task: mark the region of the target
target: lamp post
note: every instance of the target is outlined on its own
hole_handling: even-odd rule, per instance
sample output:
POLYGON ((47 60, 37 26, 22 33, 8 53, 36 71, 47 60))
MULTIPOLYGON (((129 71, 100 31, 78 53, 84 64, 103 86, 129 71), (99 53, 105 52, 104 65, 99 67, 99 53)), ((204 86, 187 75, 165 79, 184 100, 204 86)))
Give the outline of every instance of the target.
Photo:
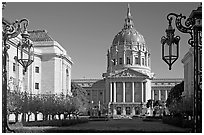
MULTIPOLYGON (((6 130, 13 132, 15 132, 9 128, 7 121, 7 60, 8 52, 7 52, 10 47, 10 46, 8 43, 9 40, 18 36, 21 34, 22 40, 18 45, 17 48, 17 61, 23 66, 24 70, 25 73, 27 69, 27 68, 33 61, 33 46, 31 40, 29 39, 29 35, 27 31, 28 21, 27 19, 23 19, 19 21, 18 20, 11 24, 7 22, 3 17, 2 20, 2 43, 3 41, 2 50, 3 48, 2 55, 2 98, 2 132, 6 134, 6 130), (18 52, 19 53, 21 54, 19 58, 18 52), (24 57, 27 55, 29 57, 24 57)), ((5 7, 5 3, 2 3, 2 9, 6 8, 5 7)))
MULTIPOLYGON (((202 54, 202 5, 200 5, 197 9, 192 11, 189 17, 185 22, 185 26, 182 25, 182 19, 186 19, 186 17, 181 14, 169 13, 167 16, 167 20, 169 21, 169 25, 171 25, 172 17, 169 16, 173 16, 176 18, 175 21, 176 28, 181 32, 190 34, 190 38, 188 41, 189 45, 194 48, 194 96, 193 118, 194 122, 193 132, 202 132, 202 97, 201 93, 202 79, 202 67, 201 62, 202 54)), ((172 56, 172 45, 169 44, 173 43, 172 37, 170 33, 174 33, 174 29, 169 26, 170 27, 166 30, 167 36, 167 37, 162 36, 164 37, 161 38, 162 48, 162 59, 169 64, 169 70, 171 70, 171 65, 176 61, 174 60, 172 62, 172 58, 174 59, 174 56, 172 56), (167 43, 167 47, 169 47, 169 53, 166 55, 164 55, 164 51, 163 47, 165 43, 167 43), (167 60, 164 58, 168 58, 167 60)), ((179 39, 181 38, 177 38, 175 43, 178 45, 179 39)))

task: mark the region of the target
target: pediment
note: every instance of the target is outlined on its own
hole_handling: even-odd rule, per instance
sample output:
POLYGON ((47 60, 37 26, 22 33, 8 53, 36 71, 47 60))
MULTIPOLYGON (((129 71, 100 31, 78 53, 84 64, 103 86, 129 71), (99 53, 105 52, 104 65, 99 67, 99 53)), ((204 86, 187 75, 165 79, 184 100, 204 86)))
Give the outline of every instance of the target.
POLYGON ((111 77, 142 77, 146 78, 149 77, 149 76, 145 74, 138 71, 134 70, 127 68, 129 69, 125 69, 117 73, 111 75, 111 77))

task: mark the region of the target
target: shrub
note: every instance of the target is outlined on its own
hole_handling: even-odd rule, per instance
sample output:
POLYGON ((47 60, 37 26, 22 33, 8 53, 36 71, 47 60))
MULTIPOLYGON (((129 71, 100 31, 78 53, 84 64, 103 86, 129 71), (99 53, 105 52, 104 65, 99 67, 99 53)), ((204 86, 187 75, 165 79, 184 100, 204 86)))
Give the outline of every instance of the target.
POLYGON ((162 116, 147 116, 142 120, 145 121, 160 121, 162 118, 162 116))
POLYGON ((94 121, 107 121, 108 119, 108 117, 106 116, 91 116, 90 115, 89 120, 94 121))
POLYGON ((162 119, 162 116, 146 116, 146 118, 155 119, 162 119))
POLYGON ((193 127, 193 120, 187 120, 182 117, 169 116, 165 116, 162 118, 162 122, 168 124, 176 126, 185 128, 189 128, 193 127))

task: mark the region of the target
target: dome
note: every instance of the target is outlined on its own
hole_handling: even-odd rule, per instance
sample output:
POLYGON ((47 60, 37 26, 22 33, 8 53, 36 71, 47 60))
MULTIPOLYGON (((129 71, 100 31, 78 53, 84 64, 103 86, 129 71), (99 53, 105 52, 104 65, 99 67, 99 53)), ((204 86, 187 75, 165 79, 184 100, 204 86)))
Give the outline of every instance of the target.
POLYGON ((137 31, 136 30, 134 27, 134 25, 133 21, 130 11, 129 3, 128 6, 127 17, 125 19, 124 28, 115 36, 113 40, 112 45, 117 45, 132 44, 132 45, 145 44, 145 41, 142 35, 137 31))
POLYGON ((130 28, 124 29, 121 30, 123 31, 121 31, 114 37, 112 45, 120 45, 129 44, 134 45, 141 44, 145 44, 145 41, 142 35, 137 31, 136 31, 134 27, 130 28))

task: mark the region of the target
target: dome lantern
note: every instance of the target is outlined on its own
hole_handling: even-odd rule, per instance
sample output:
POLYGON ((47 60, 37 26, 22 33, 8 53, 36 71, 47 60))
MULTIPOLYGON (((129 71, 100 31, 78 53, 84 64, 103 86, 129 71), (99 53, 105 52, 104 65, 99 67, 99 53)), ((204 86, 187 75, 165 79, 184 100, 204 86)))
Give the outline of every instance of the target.
POLYGON ((134 25, 132 17, 130 11, 130 7, 128 3, 128 5, 127 16, 125 20, 124 29, 126 29, 134 27, 134 25))

